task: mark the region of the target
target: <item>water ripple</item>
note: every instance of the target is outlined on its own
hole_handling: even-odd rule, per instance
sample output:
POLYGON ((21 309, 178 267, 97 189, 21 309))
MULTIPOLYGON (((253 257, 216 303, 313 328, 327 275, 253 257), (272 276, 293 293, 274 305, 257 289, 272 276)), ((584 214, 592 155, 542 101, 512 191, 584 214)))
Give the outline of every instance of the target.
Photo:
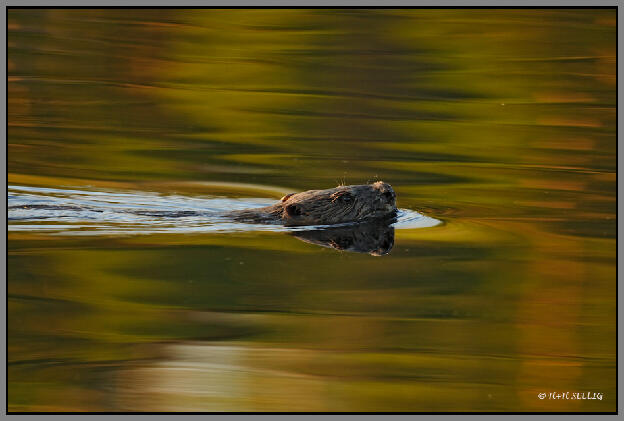
MULTIPOLYGON (((238 223, 222 215, 227 211, 266 206, 274 203, 274 199, 233 198, 212 196, 204 197, 194 197, 134 191, 130 192, 95 190, 85 190, 77 188, 48 188, 11 185, 8 189, 8 231, 45 232, 66 235, 127 235, 165 233, 189 233, 259 231, 302 231, 323 229, 328 226, 285 227, 277 225, 238 223)), ((394 227, 398 229, 411 229, 436 226, 441 222, 409 209, 400 209, 394 227)))

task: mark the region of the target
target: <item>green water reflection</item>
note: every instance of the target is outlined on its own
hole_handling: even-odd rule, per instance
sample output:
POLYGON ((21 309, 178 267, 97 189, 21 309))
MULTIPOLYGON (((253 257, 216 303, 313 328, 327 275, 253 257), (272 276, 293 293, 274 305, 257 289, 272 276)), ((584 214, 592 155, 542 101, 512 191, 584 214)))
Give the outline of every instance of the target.
POLYGON ((90 186, 141 189, 182 194, 215 193, 186 182, 241 183, 301 190, 384 179, 396 189, 399 207, 420 210, 445 222, 439 227, 396 231, 393 252, 383 257, 335 252, 280 233, 254 233, 71 238, 24 232, 8 233, 8 406, 17 411, 615 411, 616 219, 616 15, 614 10, 70 10, 9 10, 8 19, 8 182, 41 186, 90 186), (539 400, 538 392, 603 392, 603 400, 539 400))

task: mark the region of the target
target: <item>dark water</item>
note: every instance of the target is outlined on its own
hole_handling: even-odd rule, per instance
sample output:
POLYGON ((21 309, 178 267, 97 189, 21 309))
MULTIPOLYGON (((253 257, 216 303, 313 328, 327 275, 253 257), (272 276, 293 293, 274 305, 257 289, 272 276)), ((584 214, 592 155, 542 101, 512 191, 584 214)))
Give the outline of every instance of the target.
POLYGON ((616 221, 616 14, 610 10, 142 10, 10 10, 8 16, 8 205, 38 204, 87 205, 114 212, 66 213, 58 209, 8 209, 8 404, 11 411, 615 411, 616 221), (404 212, 393 230, 394 247, 381 257, 323 247, 301 233, 228 225, 227 221, 199 220, 192 215, 162 222, 152 212, 271 203, 284 193, 380 180, 392 183, 404 212), (539 399, 539 392, 599 394, 602 399, 539 399), (119 213, 120 206, 153 214, 119 213), (442 224, 420 224, 430 218, 442 224))

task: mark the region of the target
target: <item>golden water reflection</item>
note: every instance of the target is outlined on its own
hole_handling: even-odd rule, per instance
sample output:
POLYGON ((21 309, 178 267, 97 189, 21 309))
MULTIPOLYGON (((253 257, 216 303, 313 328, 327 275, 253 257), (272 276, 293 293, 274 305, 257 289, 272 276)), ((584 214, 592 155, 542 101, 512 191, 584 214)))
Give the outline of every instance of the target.
POLYGON ((8 12, 8 179, 12 184, 51 187, 75 186, 196 195, 279 197, 281 193, 382 179, 394 185, 399 207, 421 211, 445 223, 432 228, 395 230, 394 247, 386 256, 339 252, 278 233, 65 237, 29 232, 8 233, 8 407, 15 411, 615 411, 616 161, 616 31, 614 10, 172 10, 12 10, 8 12), (538 392, 604 392, 604 400, 539 400, 538 392))

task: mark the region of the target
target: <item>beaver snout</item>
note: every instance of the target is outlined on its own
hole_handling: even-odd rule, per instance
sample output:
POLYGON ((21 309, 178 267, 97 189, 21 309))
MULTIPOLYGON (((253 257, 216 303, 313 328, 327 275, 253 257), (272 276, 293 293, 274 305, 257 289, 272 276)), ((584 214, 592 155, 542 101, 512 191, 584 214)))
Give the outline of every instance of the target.
POLYGON ((382 197, 381 199, 384 204, 385 204, 387 208, 388 206, 392 208, 396 207, 396 196, 394 192, 387 192, 389 191, 382 193, 382 197))
POLYGON ((396 210, 396 194, 390 185, 386 183, 379 181, 372 185, 375 190, 379 191, 379 196, 376 200, 376 204, 378 209, 383 210, 390 212, 396 210))

